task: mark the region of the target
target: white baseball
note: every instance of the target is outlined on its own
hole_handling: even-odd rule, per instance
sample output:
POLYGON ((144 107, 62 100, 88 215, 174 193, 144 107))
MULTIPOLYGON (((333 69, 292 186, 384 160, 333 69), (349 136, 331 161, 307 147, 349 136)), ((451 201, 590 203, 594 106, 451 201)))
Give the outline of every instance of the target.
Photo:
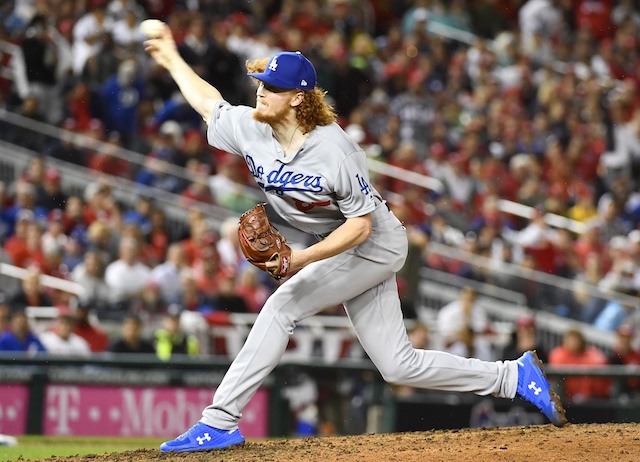
POLYGON ((157 19, 147 19, 142 21, 140 25, 140 29, 143 34, 150 38, 156 38, 161 36, 164 28, 165 23, 157 19))

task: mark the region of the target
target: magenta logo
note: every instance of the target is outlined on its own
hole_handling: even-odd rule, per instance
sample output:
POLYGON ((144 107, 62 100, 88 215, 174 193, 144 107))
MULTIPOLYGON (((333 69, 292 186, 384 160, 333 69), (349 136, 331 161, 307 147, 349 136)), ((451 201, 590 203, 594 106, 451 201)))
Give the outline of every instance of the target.
POLYGON ((28 389, 25 385, 15 384, 0 384, 0 433, 15 435, 21 435, 26 433, 27 406, 28 400, 28 389))
MULTIPOLYGON (((98 386, 48 385, 46 392, 44 435, 123 436, 150 437, 173 437, 182 433, 200 419, 203 408, 211 403, 213 390, 208 388, 148 387, 116 387, 98 386)), ((263 438, 267 436, 268 397, 266 390, 259 390, 245 409, 240 427, 246 438, 263 438)))

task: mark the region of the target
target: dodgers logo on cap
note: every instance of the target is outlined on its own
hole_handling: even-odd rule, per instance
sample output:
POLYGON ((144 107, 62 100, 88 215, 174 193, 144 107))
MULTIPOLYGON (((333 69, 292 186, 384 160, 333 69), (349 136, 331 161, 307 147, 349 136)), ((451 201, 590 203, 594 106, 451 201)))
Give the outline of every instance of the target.
POLYGON ((284 89, 298 89, 307 91, 315 88, 316 80, 316 72, 312 63, 300 52, 281 52, 272 56, 264 72, 260 73, 249 73, 248 75, 273 86, 284 89))

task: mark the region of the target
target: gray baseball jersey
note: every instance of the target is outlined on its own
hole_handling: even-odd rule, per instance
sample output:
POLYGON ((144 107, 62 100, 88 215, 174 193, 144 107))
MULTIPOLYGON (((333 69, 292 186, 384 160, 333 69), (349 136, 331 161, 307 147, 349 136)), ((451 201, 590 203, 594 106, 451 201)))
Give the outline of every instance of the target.
POLYGON ((285 157, 269 126, 255 121, 249 107, 234 107, 222 101, 216 107, 208 127, 208 140, 213 146, 244 157, 253 176, 267 194, 269 202, 282 217, 299 229, 321 236, 328 234, 350 217, 372 214, 372 234, 365 242, 340 254, 308 265, 286 280, 269 298, 261 310, 246 340, 215 393, 212 404, 203 410, 201 422, 219 429, 232 430, 237 426, 244 407, 283 355, 295 326, 299 321, 338 304, 343 304, 347 315, 363 348, 387 381, 422 388, 470 392, 513 398, 516 393, 518 374, 516 362, 486 362, 454 356, 444 352, 414 349, 408 338, 402 315, 395 276, 405 262, 408 246, 405 228, 369 184, 365 154, 336 124, 315 128, 297 153, 285 157))
POLYGON ((207 133, 209 144, 232 154, 243 156, 254 179, 266 194, 268 202, 279 215, 295 228, 319 236, 325 236, 339 226, 345 219, 364 215, 373 211, 376 206, 375 197, 381 201, 380 196, 370 185, 365 152, 336 124, 320 127, 312 131, 298 152, 285 157, 284 151, 273 135, 269 125, 255 121, 252 117, 253 108, 242 106, 232 106, 222 101, 216 108, 207 133))

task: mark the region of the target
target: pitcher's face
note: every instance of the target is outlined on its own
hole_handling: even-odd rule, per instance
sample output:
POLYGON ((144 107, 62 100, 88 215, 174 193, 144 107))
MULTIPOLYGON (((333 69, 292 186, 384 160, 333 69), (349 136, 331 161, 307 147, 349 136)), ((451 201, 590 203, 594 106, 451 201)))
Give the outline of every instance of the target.
POLYGON ((290 113, 294 111, 294 105, 302 92, 297 90, 286 90, 266 84, 261 82, 256 91, 256 108, 253 113, 254 120, 272 125, 280 123, 288 117, 290 113))

